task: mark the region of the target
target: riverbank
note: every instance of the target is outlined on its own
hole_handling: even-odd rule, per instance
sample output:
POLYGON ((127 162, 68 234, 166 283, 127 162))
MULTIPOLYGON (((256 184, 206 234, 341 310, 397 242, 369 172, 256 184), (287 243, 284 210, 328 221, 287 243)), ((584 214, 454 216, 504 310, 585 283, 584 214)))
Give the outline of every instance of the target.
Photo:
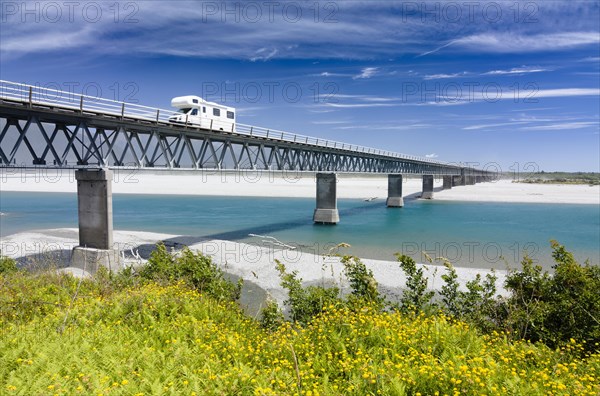
MULTIPOLYGON (((113 194, 152 194, 218 196, 295 197, 311 198, 315 196, 315 177, 313 173, 252 171, 226 171, 206 170, 202 171, 172 170, 141 171, 133 169, 115 171, 113 179, 113 194)), ((434 200, 491 202, 590 204, 600 205, 600 186, 553 184, 539 184, 513 183, 511 179, 477 184, 473 186, 460 186, 447 190, 442 190, 442 180, 436 177, 434 200)), ((42 170, 2 169, 0 175, 0 191, 55 192, 76 192, 77 187, 73 172, 68 170, 42 170)), ((387 175, 338 174, 338 198, 370 199, 375 197, 383 199, 387 198, 387 175)), ((420 177, 405 176, 403 186, 403 195, 408 198, 421 196, 422 182, 420 177)))
MULTIPOLYGON (((349 288, 342 274, 343 268, 339 257, 317 255, 279 246, 268 236, 258 237, 256 243, 240 243, 229 241, 208 239, 202 240, 192 237, 146 232, 121 231, 117 230, 114 234, 114 245, 121 253, 121 268, 132 266, 136 267, 144 264, 157 243, 162 242, 170 249, 178 250, 186 246, 210 256, 226 273, 249 282, 242 297, 242 304, 251 305, 261 304, 267 293, 281 303, 288 297, 280 284, 279 275, 275 268, 276 260, 282 261, 290 271, 298 271, 299 276, 307 285, 328 284, 337 284, 343 288, 349 288)), ((22 266, 39 269, 49 266, 81 276, 83 269, 70 268, 70 256, 72 248, 78 245, 77 229, 65 228, 19 233, 3 238, 0 245, 3 255, 17 259, 22 266)), ((384 260, 362 259, 366 266, 373 271, 375 278, 379 283, 381 291, 391 299, 395 299, 401 292, 406 280, 405 274, 391 256, 389 261, 384 260)), ((429 280, 429 289, 439 289, 443 282, 441 278, 445 271, 441 261, 436 265, 422 265, 429 280)), ((483 276, 491 272, 486 269, 456 267, 459 283, 463 286, 479 274, 483 276)), ((497 271, 499 291, 506 275, 506 271, 497 271)), ((343 248, 331 253, 345 253, 343 248)))

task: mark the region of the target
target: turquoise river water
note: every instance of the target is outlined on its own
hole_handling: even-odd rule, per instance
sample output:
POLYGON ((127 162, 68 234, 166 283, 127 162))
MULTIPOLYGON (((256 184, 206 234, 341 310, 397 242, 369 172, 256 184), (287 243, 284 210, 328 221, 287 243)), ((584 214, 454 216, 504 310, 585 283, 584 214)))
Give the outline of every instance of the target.
MULTIPOLYGON (((425 259, 423 251, 432 257, 445 256, 457 265, 470 267, 505 269, 507 265, 514 267, 526 253, 545 267, 550 268, 552 263, 549 241, 554 239, 565 245, 581 262, 589 258, 594 265, 600 262, 600 208, 596 205, 500 203, 486 203, 407 200, 404 209, 387 209, 383 199, 368 202, 343 198, 338 201, 341 221, 337 226, 313 225, 314 199, 293 198, 169 196, 163 195, 124 195, 114 194, 113 199, 115 229, 157 232, 253 243, 265 239, 250 234, 271 236, 288 245, 296 246, 305 251, 323 253, 337 243, 346 242, 352 246, 344 251, 366 258, 393 260, 396 252, 409 254, 422 263, 425 259)), ((0 196, 0 236, 5 237, 14 233, 51 228, 77 227, 77 201, 75 193, 44 193, 2 192, 0 196)))

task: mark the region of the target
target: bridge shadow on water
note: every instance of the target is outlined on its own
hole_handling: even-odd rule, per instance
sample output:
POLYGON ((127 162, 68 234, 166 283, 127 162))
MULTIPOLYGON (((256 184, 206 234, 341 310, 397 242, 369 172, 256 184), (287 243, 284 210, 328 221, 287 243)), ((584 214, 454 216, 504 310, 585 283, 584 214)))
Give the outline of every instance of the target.
MULTIPOLYGON (((192 236, 188 235, 183 235, 166 239, 161 241, 165 246, 177 249, 212 240, 240 241, 249 238, 251 234, 265 236, 278 232, 311 226, 318 227, 327 227, 327 225, 314 224, 309 213, 306 217, 291 219, 284 221, 263 225, 248 227, 240 229, 205 235, 192 236)), ((338 210, 341 219, 354 216, 358 216, 376 210, 386 210, 385 201, 380 199, 375 202, 363 204, 362 205, 338 210)), ((152 251, 156 248, 154 244, 142 244, 135 247, 141 257, 147 259, 152 251)), ((421 191, 404 197, 404 202, 416 201, 421 195, 421 191)), ((434 189, 434 191, 440 191, 442 187, 434 189)))
MULTIPOLYGON (((283 231, 296 229, 304 227, 330 227, 326 225, 314 224, 310 213, 306 213, 306 216, 282 221, 211 234, 201 235, 182 235, 160 241, 168 247, 178 249, 213 240, 241 241, 251 238, 250 234, 254 234, 264 236, 283 231)), ((70 262, 72 249, 58 249, 51 251, 46 251, 42 254, 25 254, 17 259, 18 264, 22 267, 43 269, 49 267, 66 267, 70 262)), ((344 219, 362 215, 378 210, 386 210, 384 198, 349 208, 339 209, 340 218, 344 219)), ((131 247, 144 259, 148 259, 156 246, 154 242, 126 247, 123 252, 125 256, 131 258, 131 247)), ((421 192, 404 196, 405 203, 416 200, 421 196, 421 192)), ((265 247, 274 245, 265 245, 263 240, 260 244, 265 247)), ((277 248, 286 248, 283 244, 277 248)), ((76 233, 71 237, 76 238, 76 233)))
MULTIPOLYGON (((240 241, 252 238, 249 234, 264 236, 283 231, 296 229, 304 227, 331 227, 313 223, 311 213, 307 212, 305 216, 267 224, 247 227, 228 231, 202 235, 180 235, 160 241, 166 246, 177 249, 212 240, 240 241)), ((71 249, 59 249, 52 251, 46 251, 42 254, 26 254, 16 260, 22 267, 41 267, 43 263, 49 263, 60 268, 70 262, 71 249)), ((379 210, 386 210, 384 198, 372 202, 368 202, 348 208, 338 209, 341 220, 379 210)), ((146 244, 134 245, 132 249, 137 251, 141 258, 147 259, 155 248, 155 244, 146 244)), ((416 200, 420 197, 421 192, 404 196, 405 203, 416 200)), ((130 245, 123 253, 130 257, 130 245)), ((72 235, 75 240, 77 235, 72 235)), ((281 244, 279 248, 285 248, 281 244)), ((436 187, 435 191, 440 191, 436 187)))

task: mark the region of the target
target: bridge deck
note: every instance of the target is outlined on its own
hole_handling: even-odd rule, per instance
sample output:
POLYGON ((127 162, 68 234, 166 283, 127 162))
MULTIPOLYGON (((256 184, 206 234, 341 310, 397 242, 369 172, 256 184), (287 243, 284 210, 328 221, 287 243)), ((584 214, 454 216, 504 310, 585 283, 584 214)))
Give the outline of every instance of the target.
MULTIPOLYGON (((465 168, 459 165, 355 145, 237 123, 214 121, 208 129, 188 123, 177 124, 169 121, 169 117, 177 113, 167 110, 25 85, 0 80, 0 166, 13 166, 24 165, 49 166, 47 159, 52 161, 52 166, 83 166, 120 167, 125 166, 146 167, 239 169, 243 168, 312 171, 339 171, 343 172, 460 174, 465 168)), ((469 172, 485 173, 468 168, 469 172)))

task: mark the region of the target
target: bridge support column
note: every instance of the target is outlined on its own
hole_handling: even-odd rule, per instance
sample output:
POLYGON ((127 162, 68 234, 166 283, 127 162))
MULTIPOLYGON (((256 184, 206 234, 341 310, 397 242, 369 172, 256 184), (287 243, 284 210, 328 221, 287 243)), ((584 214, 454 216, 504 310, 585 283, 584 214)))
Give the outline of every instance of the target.
POLYGON ((461 176, 452 176, 452 186, 455 187, 460 185, 461 183, 461 176))
POLYGON ((432 175, 423 175, 422 177, 423 181, 422 186, 422 193, 421 198, 424 199, 432 199, 433 197, 434 185, 434 176, 432 175))
POLYGON ((401 174, 388 174, 388 195, 386 203, 387 207, 403 207, 404 203, 402 193, 402 186, 403 178, 401 174))
POLYGON ((467 176, 467 185, 475 185, 476 183, 475 176, 467 176))
POLYGON ((72 260, 72 266, 83 269, 94 274, 99 266, 104 266, 111 270, 118 270, 119 253, 113 246, 112 192, 112 171, 105 169, 91 169, 89 170, 76 170, 75 175, 77 182, 78 206, 79 238, 79 246, 73 249, 72 260))
POLYGON ((339 221, 339 213, 337 207, 337 177, 335 173, 317 173, 316 178, 317 189, 316 192, 316 210, 315 208, 313 219, 315 223, 328 224, 337 224, 339 221))
POLYGON ((443 176, 443 188, 444 190, 451 189, 453 184, 452 179, 454 177, 450 176, 443 176))
POLYGON ((466 186, 467 184, 467 177, 465 169, 461 169, 460 184, 462 186, 466 186))

